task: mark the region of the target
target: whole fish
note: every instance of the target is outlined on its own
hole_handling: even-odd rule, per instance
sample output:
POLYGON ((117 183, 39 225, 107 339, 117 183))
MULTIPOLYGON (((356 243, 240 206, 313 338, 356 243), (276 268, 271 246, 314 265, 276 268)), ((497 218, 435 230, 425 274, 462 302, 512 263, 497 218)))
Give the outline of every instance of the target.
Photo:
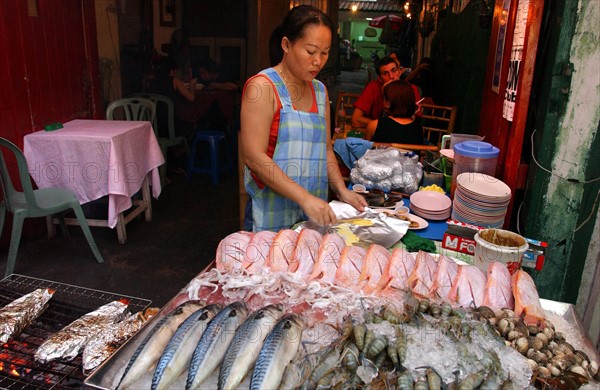
POLYGON ((6 343, 10 338, 19 334, 37 318, 41 315, 48 305, 48 302, 56 291, 48 288, 41 288, 20 297, 0 309, 0 344, 6 343))
POLYGON ((234 302, 223 309, 210 321, 205 331, 197 345, 192 356, 186 383, 186 389, 197 389, 221 363, 226 351, 234 336, 236 330, 248 316, 248 310, 243 302, 234 302))
POLYGON ((77 319, 49 337, 39 346, 35 353, 35 360, 43 364, 57 359, 72 360, 81 352, 86 344, 93 338, 106 331, 110 324, 120 321, 124 316, 128 306, 128 300, 122 299, 104 305, 94 311, 88 313, 77 319))
POLYGON ((179 326, 162 353, 158 361, 153 377, 151 385, 151 390, 160 389, 166 389, 186 370, 190 363, 194 350, 206 328, 208 324, 223 307, 216 304, 214 305, 209 305, 193 313, 179 326))
POLYGON ((238 329, 235 334, 233 339, 226 352, 220 369, 218 383, 218 389, 235 389, 243 380, 254 364, 257 358, 265 338, 271 331, 283 313, 281 305, 269 305, 253 313, 238 329))
POLYGON ((162 352, 179 325, 194 312, 202 308, 203 306, 200 301, 189 300, 185 302, 176 308, 170 313, 159 320, 145 337, 132 356, 117 387, 120 389, 124 389, 130 386, 147 372, 152 369, 159 358, 162 352))
POLYGON ((304 324, 299 316, 294 314, 290 314, 282 317, 265 340, 264 344, 260 352, 251 378, 250 389, 276 389, 279 387, 285 368, 294 357, 297 351, 301 341, 304 324))

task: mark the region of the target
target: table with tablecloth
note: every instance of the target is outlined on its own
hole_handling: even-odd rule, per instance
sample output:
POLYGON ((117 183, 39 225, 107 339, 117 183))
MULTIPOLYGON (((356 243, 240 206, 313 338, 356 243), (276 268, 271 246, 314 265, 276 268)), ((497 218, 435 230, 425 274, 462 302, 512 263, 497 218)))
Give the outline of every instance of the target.
MULTIPOLYGON (((131 208, 133 196, 147 183, 152 186, 152 194, 156 199, 161 194, 161 188, 158 167, 165 162, 150 122, 142 121, 117 121, 76 119, 66 123, 62 129, 51 131, 40 131, 24 136, 24 153, 27 159, 31 175, 39 188, 57 187, 71 189, 82 204, 108 196, 108 217, 105 225, 113 229, 123 217, 123 212, 131 208)), ((151 218, 150 198, 148 194, 146 214, 146 219, 151 218)))

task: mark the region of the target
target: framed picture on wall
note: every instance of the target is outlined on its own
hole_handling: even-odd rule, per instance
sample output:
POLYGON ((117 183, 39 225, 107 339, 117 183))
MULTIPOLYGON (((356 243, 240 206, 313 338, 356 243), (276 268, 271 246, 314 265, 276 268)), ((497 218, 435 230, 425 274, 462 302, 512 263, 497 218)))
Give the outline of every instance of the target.
POLYGON ((175 27, 175 0, 160 0, 159 5, 160 21, 160 25, 164 27, 175 27))

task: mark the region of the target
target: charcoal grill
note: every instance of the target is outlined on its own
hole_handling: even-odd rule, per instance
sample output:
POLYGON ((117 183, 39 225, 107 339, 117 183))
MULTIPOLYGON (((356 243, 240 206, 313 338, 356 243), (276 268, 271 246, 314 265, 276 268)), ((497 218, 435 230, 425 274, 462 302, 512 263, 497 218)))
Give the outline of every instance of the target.
POLYGON ((48 307, 41 316, 18 336, 1 345, 0 354, 0 389, 78 389, 83 387, 84 376, 82 372, 82 366, 81 355, 69 362, 52 362, 45 364, 36 363, 34 359, 34 353, 41 343, 48 337, 73 321, 107 303, 123 298, 129 299, 129 309, 132 313, 145 309, 151 305, 151 301, 143 299, 65 284, 21 275, 13 274, 0 281, 0 306, 3 306, 22 296, 39 288, 50 288, 56 290, 48 307))

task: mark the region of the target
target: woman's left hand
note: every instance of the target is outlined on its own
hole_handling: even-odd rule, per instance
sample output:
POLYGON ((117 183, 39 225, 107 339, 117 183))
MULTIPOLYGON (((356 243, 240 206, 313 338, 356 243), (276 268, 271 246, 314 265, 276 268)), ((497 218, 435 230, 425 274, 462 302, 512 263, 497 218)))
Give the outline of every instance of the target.
POLYGON ((338 195, 340 200, 352 206, 361 212, 368 206, 366 199, 361 195, 355 192, 345 188, 340 191, 338 195))

